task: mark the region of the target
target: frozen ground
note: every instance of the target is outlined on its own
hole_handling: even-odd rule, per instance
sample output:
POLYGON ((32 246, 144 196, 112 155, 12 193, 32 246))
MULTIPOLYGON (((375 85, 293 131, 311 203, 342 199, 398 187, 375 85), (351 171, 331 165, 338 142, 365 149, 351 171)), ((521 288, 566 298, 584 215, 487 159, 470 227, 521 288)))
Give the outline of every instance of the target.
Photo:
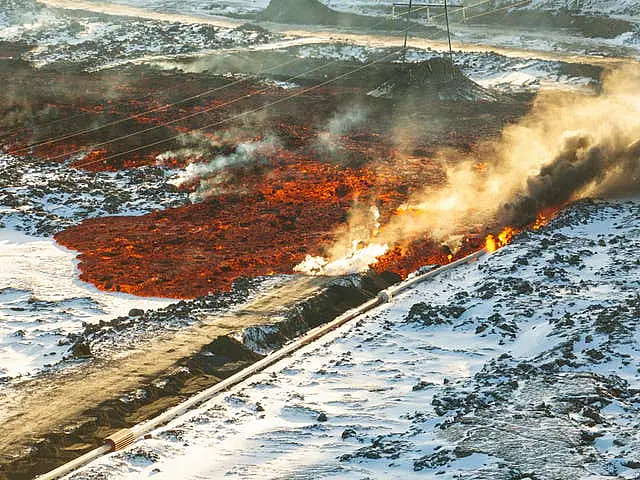
MULTIPOLYGON (((599 81, 600 69, 559 61, 509 57, 493 52, 469 52, 455 51, 453 57, 455 65, 472 80, 484 87, 505 91, 536 91, 544 88, 563 89, 584 89, 599 81)), ((290 49, 291 54, 301 58, 319 58, 331 61, 338 60, 356 61, 365 63, 390 53, 389 49, 337 43, 297 46, 290 49)), ((419 49, 408 49, 405 58, 408 62, 419 62, 442 56, 441 52, 419 49)))
POLYGON ((640 467, 640 332, 640 223, 639 201, 580 202, 543 229, 518 236, 514 243, 480 261, 429 281, 296 354, 240 386, 180 418, 126 450, 97 461, 69 478, 76 480, 95 479, 181 478, 304 479, 423 478, 446 479, 637 479, 640 467))
POLYGON ((37 373, 44 368, 58 364, 68 352, 70 344, 68 335, 83 331, 83 323, 94 323, 127 315, 131 309, 158 309, 174 301, 166 299, 145 299, 129 295, 101 292, 91 285, 78 280, 75 253, 59 247, 52 239, 45 238, 86 218, 110 215, 140 215, 153 210, 182 204, 187 201, 186 195, 166 186, 171 173, 163 168, 149 167, 120 173, 80 171, 64 165, 0 154, 0 380, 37 373))
POLYGON ((166 184, 173 172, 159 167, 148 167, 116 173, 106 172, 95 173, 74 169, 66 165, 0 154, 0 329, 0 380, 34 374, 49 366, 59 364, 68 353, 70 345, 68 336, 84 330, 83 323, 95 323, 127 315, 132 310, 159 309, 175 301, 167 299, 146 299, 129 295, 102 292, 91 285, 78 280, 75 253, 59 247, 53 240, 46 237, 88 218, 112 215, 140 215, 158 209, 181 205, 188 201, 185 193, 180 193, 166 184))
POLYGON ((143 299, 130 295, 101 292, 91 285, 77 280, 75 253, 61 248, 53 240, 32 237, 6 229, 0 229, 0 381, 16 376, 33 374, 45 367, 59 363, 69 349, 68 334, 83 331, 83 322, 93 323, 128 314, 131 309, 159 308, 168 305, 173 300, 157 299, 143 299))
MULTIPOLYGON (((524 9, 557 11, 567 7, 577 12, 588 15, 601 15, 612 16, 619 15, 636 17, 640 15, 640 2, 637 0, 533 0, 531 3, 520 8, 524 9)), ((498 8, 513 4, 514 0, 498 0, 494 2, 498 8)))
POLYGON ((73 168, 67 165, 43 161, 32 157, 23 158, 11 155, 0 154, 0 227, 24 232, 29 235, 50 236, 85 219, 116 215, 141 215, 157 210, 180 206, 189 202, 187 193, 177 191, 169 182, 178 172, 161 167, 151 166, 117 172, 90 172, 73 168))
MULTIPOLYGON (((112 3, 162 13, 164 20, 174 18, 172 22, 119 17, 115 8, 114 15, 94 14, 78 12, 71 13, 43 6, 34 0, 6 0, 9 5, 5 12, 0 12, 0 40, 21 41, 36 47, 23 57, 37 65, 64 65, 69 62, 90 69, 101 68, 151 56, 189 55, 227 48, 253 46, 268 43, 280 38, 257 27, 247 26, 236 28, 215 27, 204 23, 219 20, 221 15, 254 13, 268 6, 268 0, 207 2, 200 0, 187 0, 177 3, 164 0, 118 0, 99 3, 97 10, 108 12, 112 3), (188 23, 184 23, 183 15, 191 15, 188 23), (199 16, 204 24, 196 23, 199 16)), ((620 0, 616 2, 584 2, 584 14, 605 15, 619 14, 636 25, 635 30, 624 33, 614 38, 588 38, 564 29, 547 30, 541 27, 530 28, 501 25, 490 26, 453 23, 452 32, 453 40, 468 45, 479 45, 554 53, 558 52, 597 56, 601 55, 639 58, 640 54, 640 4, 635 0, 620 0)), ((391 16, 391 1, 341 0, 324 2, 334 8, 373 15, 391 16)), ((540 0, 527 7, 539 10, 558 9, 556 0, 540 0)), ((496 8, 502 8, 502 4, 496 0, 496 8)), ((74 3, 61 2, 69 7, 74 3)))
MULTIPOLYGON (((117 3, 155 9, 159 11, 185 12, 186 11, 202 13, 208 12, 219 15, 254 12, 264 9, 269 4, 269 0, 223 0, 215 2, 209 2, 201 0, 185 0, 178 5, 174 2, 166 0, 113 0, 109 3, 117 3)), ((572 7, 585 14, 612 15, 640 15, 640 6, 637 0, 585 0, 581 1, 551 0, 534 0, 524 8, 539 10, 551 10, 556 11, 566 7, 567 3, 572 7)), ((374 15, 379 14, 390 14, 394 0, 320 0, 326 5, 334 9, 374 15)), ((483 3, 481 8, 488 10, 492 8, 501 8, 518 2, 514 0, 495 0, 483 3)), ((463 1, 466 6, 481 4, 480 0, 463 1)))

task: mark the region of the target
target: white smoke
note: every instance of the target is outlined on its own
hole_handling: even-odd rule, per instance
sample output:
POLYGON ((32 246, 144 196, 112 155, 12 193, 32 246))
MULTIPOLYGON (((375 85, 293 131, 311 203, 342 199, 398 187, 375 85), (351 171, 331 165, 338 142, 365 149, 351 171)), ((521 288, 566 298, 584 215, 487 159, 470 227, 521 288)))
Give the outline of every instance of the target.
POLYGON ((377 259, 387 253, 390 247, 385 243, 375 243, 380 227, 380 213, 377 207, 373 206, 368 208, 357 203, 351 210, 348 224, 343 232, 339 234, 343 242, 334 245, 328 254, 328 258, 308 255, 301 263, 294 267, 294 271, 309 275, 326 276, 334 276, 366 272, 370 266, 377 263, 377 259), (344 242, 349 242, 346 246, 344 242))
POLYGON ((315 144, 316 149, 322 154, 334 154, 339 151, 342 144, 342 138, 357 127, 365 124, 368 118, 369 112, 364 107, 353 105, 345 109, 336 113, 327 123, 324 129, 318 133, 315 144))
POLYGON ((215 154, 211 152, 212 148, 218 146, 217 142, 205 144, 198 147, 188 146, 175 152, 165 152, 156 158, 160 163, 175 158, 188 159, 189 163, 183 171, 168 182, 177 187, 196 185, 195 191, 190 195, 191 201, 200 201, 220 192, 220 187, 231 179, 229 169, 261 163, 276 153, 279 147, 279 142, 274 137, 267 137, 263 140, 246 142, 238 144, 233 152, 226 154, 215 154), (207 157, 212 159, 206 161, 207 157))
POLYGON ((321 276, 335 276, 366 272, 372 264, 377 263, 377 259, 387 253, 389 248, 388 245, 371 244, 363 246, 359 243, 354 243, 350 251, 344 256, 336 260, 332 261, 320 256, 315 256, 308 255, 301 263, 294 267, 294 271, 308 275, 321 276))
MULTIPOLYGON (((568 202, 593 195, 601 196, 631 192, 637 193, 640 188, 640 67, 631 66, 606 74, 599 94, 587 95, 564 92, 544 92, 538 96, 529 114, 517 123, 506 127, 500 139, 487 141, 478 145, 475 153, 468 154, 449 152, 450 161, 444 164, 447 180, 444 185, 430 186, 414 193, 377 232, 367 238, 359 233, 368 229, 371 221, 356 210, 347 225, 338 230, 335 245, 328 249, 327 259, 315 259, 316 270, 327 272, 330 265, 332 271, 359 252, 370 252, 380 245, 400 246, 424 238, 455 248, 460 245, 460 233, 469 231, 469 226, 476 225, 479 230, 510 225, 524 226, 535 221, 537 213, 547 208, 560 208, 568 202), (354 240, 359 240, 357 251, 352 246, 354 240)), ((313 266, 311 260, 304 265, 313 266)))

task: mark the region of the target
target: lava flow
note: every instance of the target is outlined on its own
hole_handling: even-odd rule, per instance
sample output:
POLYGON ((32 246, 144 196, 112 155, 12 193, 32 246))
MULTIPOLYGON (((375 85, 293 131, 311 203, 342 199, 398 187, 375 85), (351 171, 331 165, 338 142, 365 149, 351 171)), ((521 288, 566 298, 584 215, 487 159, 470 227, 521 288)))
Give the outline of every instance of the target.
MULTIPOLYGON (((490 253, 494 252, 503 247, 511 243, 514 237, 524 229, 511 226, 506 226, 496 235, 492 234, 488 234, 485 239, 484 248, 490 253)), ((529 227, 533 230, 539 230, 555 217, 560 210, 560 208, 550 208, 538 213, 535 222, 529 227)))
MULTIPOLYGON (((344 222, 355 199, 379 198, 382 212, 392 212, 404 198, 397 191, 399 178, 381 176, 368 167, 353 168, 334 165, 280 151, 259 169, 248 167, 242 169, 242 191, 227 191, 199 203, 138 217, 112 217, 88 220, 56 235, 57 242, 80 252, 82 279, 93 283, 102 289, 148 296, 166 296, 187 298, 229 288, 233 280, 240 276, 257 276, 278 273, 290 273, 308 252, 319 251, 334 241, 336 228, 344 222)), ((376 264, 376 270, 392 269, 405 274, 426 263, 447 261, 447 252, 427 239, 408 246, 404 251, 393 249, 376 264)))
MULTIPOLYGON (((193 204, 137 217, 113 217, 90 219, 55 235, 57 242, 79 252, 81 278, 105 290, 126 292, 143 296, 188 298, 228 289, 236 278, 291 272, 308 253, 323 254, 336 239, 336 232, 347 224, 354 203, 377 206, 384 224, 412 194, 428 185, 437 186, 446 181, 441 150, 448 147, 467 151, 479 139, 498 134, 505 120, 518 118, 529 106, 500 105, 415 98, 410 107, 366 95, 366 89, 347 86, 316 89, 256 115, 243 115, 292 94, 290 90, 239 83, 218 77, 163 74, 135 76, 106 73, 82 78, 84 93, 63 91, 64 81, 43 77, 43 85, 52 81, 55 97, 72 98, 68 103, 53 104, 48 92, 26 91, 23 101, 32 104, 31 110, 42 108, 42 122, 35 122, 30 129, 13 132, 7 142, 8 150, 20 155, 28 150, 38 158, 70 162, 77 168, 118 171, 160 161, 169 168, 181 169, 190 164, 236 153, 243 142, 265 141, 269 135, 276 139, 273 150, 256 162, 224 166, 224 174, 209 180, 215 184, 184 185, 209 190, 193 204), (219 129, 203 133, 201 140, 208 142, 207 155, 199 159, 181 157, 186 132, 220 122, 219 129), (407 131, 407 138, 398 139, 396 125, 420 114, 424 132, 407 131), (105 102, 97 88, 107 82, 112 84, 119 101, 105 102), (180 104, 180 99, 215 89, 220 90, 180 104), (224 140, 213 146, 215 138, 224 140)), ((426 235, 393 245, 373 267, 377 270, 392 270, 405 275, 427 263, 445 263, 454 257, 452 252, 426 235)), ((470 231, 455 256, 482 247, 481 231, 470 231)))

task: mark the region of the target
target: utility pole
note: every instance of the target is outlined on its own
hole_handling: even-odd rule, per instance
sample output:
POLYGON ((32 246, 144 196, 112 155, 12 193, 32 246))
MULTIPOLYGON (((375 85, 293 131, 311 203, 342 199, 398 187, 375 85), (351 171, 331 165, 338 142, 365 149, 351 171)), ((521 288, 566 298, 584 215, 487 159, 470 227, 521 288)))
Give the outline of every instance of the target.
POLYGON ((409 0, 409 3, 393 3, 393 15, 396 16, 396 9, 401 12, 401 8, 403 7, 407 8, 405 26, 403 36, 403 45, 402 49, 403 53, 403 62, 406 62, 406 53, 409 33, 411 26, 410 22, 413 12, 413 8, 416 7, 416 11, 426 9, 430 18, 430 8, 444 8, 444 14, 447 32, 448 44, 448 51, 449 61, 451 65, 451 70, 452 76, 454 71, 453 66, 454 66, 449 16, 449 7, 456 7, 460 9, 466 17, 466 12, 464 9, 464 4, 449 4, 449 0, 444 0, 444 3, 422 3, 418 4, 413 2, 413 0, 409 0))
POLYGON ((413 1, 409 0, 407 16, 406 17, 406 25, 404 35, 403 47, 403 51, 404 51, 406 55, 406 51, 408 36, 410 28, 410 22, 411 18, 413 1))
POLYGON ((445 16, 446 23, 447 29, 448 42, 449 52, 450 65, 451 69, 451 74, 453 78, 454 73, 454 69, 453 56, 450 29, 448 11, 448 5, 447 0, 444 0, 445 16))

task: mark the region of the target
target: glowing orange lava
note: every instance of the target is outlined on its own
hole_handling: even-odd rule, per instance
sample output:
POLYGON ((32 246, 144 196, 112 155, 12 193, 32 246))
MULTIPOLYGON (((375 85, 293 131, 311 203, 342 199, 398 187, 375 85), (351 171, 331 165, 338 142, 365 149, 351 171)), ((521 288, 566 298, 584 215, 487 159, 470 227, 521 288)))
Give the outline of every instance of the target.
MULTIPOLYGON (((74 131, 87 132, 30 149, 35 156, 62 162, 71 160, 74 167, 95 171, 127 169, 155 163, 157 155, 183 148, 179 135, 207 125, 220 125, 199 132, 211 155, 229 155, 239 143, 263 139, 270 134, 279 140, 278 150, 259 164, 228 170, 231 179, 215 187, 220 189, 202 202, 137 217, 109 217, 88 220, 55 235, 58 242, 79 252, 81 278, 105 290, 129 292, 136 295, 187 298, 228 289, 235 278, 290 272, 307 254, 322 255, 335 240, 336 230, 345 225, 354 202, 378 207, 384 226, 413 193, 427 186, 437 186, 447 181, 440 155, 441 147, 462 148, 491 133, 486 117, 477 113, 488 106, 467 103, 429 104, 432 108, 441 108, 444 117, 455 118, 460 133, 450 138, 446 130, 426 136, 409 149, 399 147, 394 135, 390 103, 373 99, 357 88, 322 88, 302 95, 258 115, 242 117, 234 123, 226 120, 291 95, 291 90, 238 84, 213 95, 173 106, 178 91, 181 99, 232 82, 226 79, 174 76, 170 74, 142 78, 139 83, 121 82, 118 88, 124 98, 116 102, 105 102, 101 95, 79 98, 76 103, 57 107, 61 117, 81 112, 73 121, 47 124, 13 136, 9 147, 19 154, 29 146, 48 138, 61 138, 74 131), (362 128, 332 136, 326 126, 344 104, 354 103, 355 98, 375 110, 362 128), (323 133, 330 140, 325 151, 317 146, 323 133), (80 151, 91 152, 83 158, 70 157, 70 153, 80 151), (92 125, 107 125, 104 129, 91 129, 92 125), (472 119, 465 128, 460 119, 472 119), (211 145, 221 138, 227 139, 216 146, 211 145)), ((425 264, 444 264, 481 247, 479 232, 472 231, 459 251, 453 253, 425 236, 407 244, 393 246, 374 266, 376 271, 391 270, 405 276, 425 264)), ((170 156, 162 163, 169 168, 183 168, 186 159, 170 156)), ((512 105, 497 113, 496 132, 504 118, 514 114, 512 105)), ((98 91, 97 85, 87 85, 87 89, 98 91)), ((429 108, 417 105, 419 112, 429 108)))

